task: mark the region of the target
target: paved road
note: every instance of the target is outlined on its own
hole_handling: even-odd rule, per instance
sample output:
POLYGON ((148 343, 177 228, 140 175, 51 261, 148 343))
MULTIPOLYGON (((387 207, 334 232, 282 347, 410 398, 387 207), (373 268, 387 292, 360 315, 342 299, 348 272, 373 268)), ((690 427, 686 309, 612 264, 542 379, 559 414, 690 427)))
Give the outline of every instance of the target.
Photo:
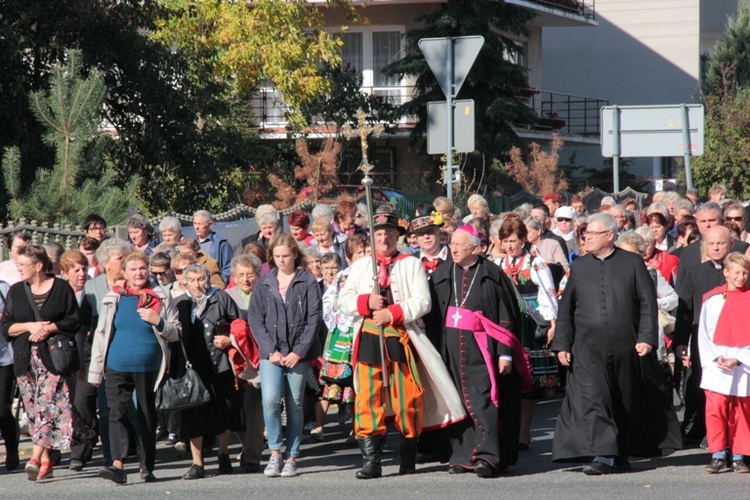
MULTIPOLYGON (((23 472, 0 473, 0 498, 44 498, 85 500, 94 495, 101 498, 217 498, 253 498, 294 500, 372 498, 384 499, 419 498, 463 500, 473 499, 516 498, 543 499, 656 498, 663 499, 750 498, 750 476, 727 473, 708 475, 702 470, 708 459, 707 451, 696 448, 686 449, 669 457, 633 461, 634 472, 602 477, 589 477, 582 474, 579 467, 564 467, 550 462, 550 450, 559 401, 549 401, 538 404, 534 422, 533 439, 530 450, 522 452, 521 461, 508 473, 494 479, 480 479, 470 474, 449 477, 445 467, 434 464, 418 466, 418 475, 398 477, 397 438, 390 436, 384 460, 384 479, 368 481, 355 480, 354 473, 361 464, 358 450, 345 445, 343 435, 333 415, 326 429, 326 443, 303 445, 300 476, 296 478, 267 478, 259 474, 237 474, 229 476, 214 476, 195 481, 184 481, 179 478, 190 467, 189 459, 177 460, 173 449, 160 445, 155 473, 159 481, 152 484, 141 483, 135 463, 128 466, 129 484, 121 486, 99 479, 95 470, 102 464, 98 460, 78 474, 67 470, 67 453, 63 458, 63 467, 55 469, 55 479, 30 483, 23 472)), ((216 455, 212 453, 207 459, 207 472, 213 474, 217 468, 216 455)), ((238 444, 231 449, 236 456, 238 444)), ((28 450, 28 437, 24 447, 28 450)))

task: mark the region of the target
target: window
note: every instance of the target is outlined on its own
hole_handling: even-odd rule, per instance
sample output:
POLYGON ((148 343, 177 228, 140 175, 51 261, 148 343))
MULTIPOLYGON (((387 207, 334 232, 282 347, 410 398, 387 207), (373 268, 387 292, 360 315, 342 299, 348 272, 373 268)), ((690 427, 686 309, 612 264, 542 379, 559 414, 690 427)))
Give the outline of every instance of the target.
POLYGON ((362 85, 364 90, 378 95, 391 96, 394 103, 401 104, 405 96, 402 80, 397 76, 386 76, 382 71, 385 67, 403 56, 403 27, 380 26, 367 28, 354 28, 343 35, 344 45, 342 51, 342 66, 348 65, 357 70, 362 76, 362 85))

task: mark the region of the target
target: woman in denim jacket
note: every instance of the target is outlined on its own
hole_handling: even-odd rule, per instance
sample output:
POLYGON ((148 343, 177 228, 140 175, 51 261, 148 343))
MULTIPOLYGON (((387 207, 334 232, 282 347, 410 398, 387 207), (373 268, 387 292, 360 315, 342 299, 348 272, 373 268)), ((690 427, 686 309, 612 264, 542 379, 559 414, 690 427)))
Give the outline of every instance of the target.
POLYGON ((264 419, 268 434, 268 443, 272 453, 264 474, 270 477, 293 477, 297 475, 296 461, 298 457, 303 425, 303 401, 305 382, 310 360, 320 356, 320 342, 317 333, 321 316, 322 302, 319 287, 314 277, 305 271, 304 257, 292 236, 287 234, 280 234, 272 239, 268 248, 268 260, 272 270, 262 278, 251 298, 248 320, 251 330, 259 348, 260 368, 264 419), (282 431, 280 402, 283 384, 287 417, 286 441, 287 461, 283 462, 281 452, 282 431))

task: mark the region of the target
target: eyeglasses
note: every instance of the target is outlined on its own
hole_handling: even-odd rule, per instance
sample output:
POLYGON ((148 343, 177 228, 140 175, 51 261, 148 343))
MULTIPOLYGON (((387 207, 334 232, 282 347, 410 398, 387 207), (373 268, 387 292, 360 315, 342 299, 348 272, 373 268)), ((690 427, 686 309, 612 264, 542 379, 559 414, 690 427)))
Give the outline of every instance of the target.
POLYGON ((586 234, 585 232, 584 237, 589 237, 589 236, 593 237, 594 236, 598 236, 607 233, 611 232, 611 230, 605 230, 603 231, 586 231, 586 234))
POLYGON ((175 274, 180 275, 184 273, 184 270, 187 268, 179 268, 179 269, 174 270, 175 274))
POLYGON ((743 216, 730 217, 728 216, 724 218, 728 221, 733 221, 737 222, 745 220, 743 216))
POLYGON ((92 232, 94 231, 103 232, 106 230, 105 227, 101 226, 89 226, 89 227, 87 230, 87 231, 92 232))
POLYGON ((558 217, 556 220, 559 222, 571 222, 572 220, 573 219, 561 217, 558 217))

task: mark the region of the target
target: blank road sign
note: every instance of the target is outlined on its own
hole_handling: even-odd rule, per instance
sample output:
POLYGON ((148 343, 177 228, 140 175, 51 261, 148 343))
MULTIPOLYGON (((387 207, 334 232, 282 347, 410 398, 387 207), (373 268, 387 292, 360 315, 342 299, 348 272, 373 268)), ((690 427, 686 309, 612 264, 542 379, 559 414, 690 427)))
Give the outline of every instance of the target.
MULTIPOLYGON (((454 150, 459 153, 466 152, 473 152, 475 148, 475 124, 474 101, 470 99, 464 100, 454 100, 453 121, 454 129, 454 150)), ((448 150, 447 106, 445 101, 429 102, 427 106, 427 154, 447 154, 448 150)))
MULTIPOLYGON (((682 105, 642 106, 609 106, 601 108, 602 116, 601 142, 603 156, 610 157, 614 154, 614 130, 615 113, 619 113, 620 148, 619 155, 625 157, 667 157, 682 156, 686 154, 683 136, 682 105)), ((688 124, 691 157, 703 155, 704 145, 704 107, 699 104, 686 105, 688 117, 688 124)))

